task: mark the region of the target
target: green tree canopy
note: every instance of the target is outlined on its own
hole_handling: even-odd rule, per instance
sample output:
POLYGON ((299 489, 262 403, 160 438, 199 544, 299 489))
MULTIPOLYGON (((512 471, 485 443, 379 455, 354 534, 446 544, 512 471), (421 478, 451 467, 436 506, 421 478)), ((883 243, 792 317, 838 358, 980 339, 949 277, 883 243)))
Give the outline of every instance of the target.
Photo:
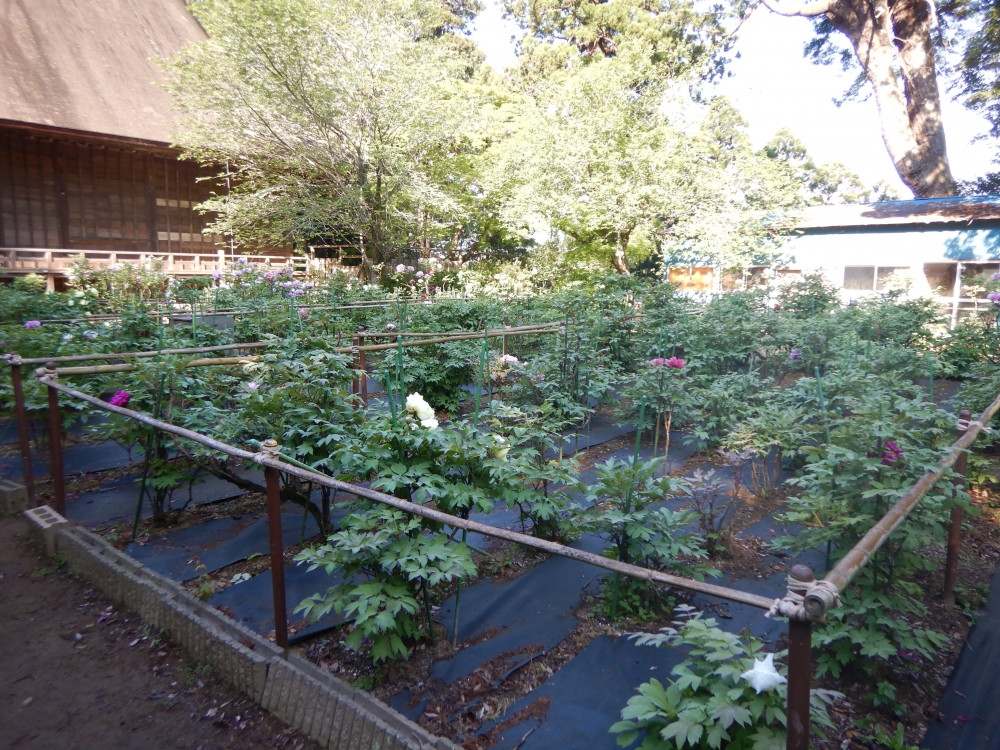
POLYGON ((223 165, 232 189, 206 206, 219 214, 214 228, 247 242, 271 242, 329 231, 354 235, 365 252, 369 267, 393 261, 401 247, 410 243, 415 229, 461 208, 450 186, 464 169, 478 96, 469 79, 479 57, 465 40, 451 33, 479 8, 479 2, 414 0, 201 0, 191 7, 211 38, 206 42, 186 48, 169 66, 175 77, 170 89, 183 117, 175 141, 190 154, 203 162, 223 165))

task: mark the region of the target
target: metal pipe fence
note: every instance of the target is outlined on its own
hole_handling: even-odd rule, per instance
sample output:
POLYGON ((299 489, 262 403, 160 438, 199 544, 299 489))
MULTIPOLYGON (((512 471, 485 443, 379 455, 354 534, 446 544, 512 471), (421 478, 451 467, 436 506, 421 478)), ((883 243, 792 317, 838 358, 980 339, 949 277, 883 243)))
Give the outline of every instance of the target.
MULTIPOLYGON (((231 457, 253 462, 265 468, 268 485, 269 518, 280 503, 276 477, 281 473, 399 509, 422 518, 584 562, 623 575, 756 607, 789 619, 788 698, 788 750, 807 750, 809 731, 809 695, 811 679, 811 622, 823 622, 827 611, 839 604, 839 595, 862 568, 942 477, 957 464, 1000 408, 1000 396, 973 422, 966 417, 959 425, 961 435, 938 465, 919 479, 822 580, 816 580, 810 568, 794 565, 789 574, 788 592, 784 598, 773 599, 735 589, 628 564, 538 538, 465 519, 296 466, 276 457, 280 447, 273 441, 266 441, 259 452, 245 450, 124 407, 117 407, 59 382, 59 376, 88 374, 93 368, 57 368, 52 365, 35 374, 49 392, 51 445, 56 509, 64 513, 65 493, 62 476, 54 476, 62 463, 58 394, 63 394, 102 410, 118 414, 231 457)), ((281 645, 287 645, 283 581, 274 581, 276 635, 281 645)), ((280 541, 280 517, 272 523, 272 576, 280 578, 283 562, 280 549, 274 548, 275 531, 280 541)), ((442 341, 437 339, 347 349, 368 351, 442 341)), ((509 336, 516 329, 469 333, 462 338, 481 338, 485 335, 509 336)), ((220 364, 248 358, 219 358, 205 363, 220 364)), ((529 328, 522 333, 546 333, 556 329, 529 328)), ((949 544, 949 556, 957 552, 957 544, 949 544)), ((949 560, 947 577, 956 563, 949 560)))

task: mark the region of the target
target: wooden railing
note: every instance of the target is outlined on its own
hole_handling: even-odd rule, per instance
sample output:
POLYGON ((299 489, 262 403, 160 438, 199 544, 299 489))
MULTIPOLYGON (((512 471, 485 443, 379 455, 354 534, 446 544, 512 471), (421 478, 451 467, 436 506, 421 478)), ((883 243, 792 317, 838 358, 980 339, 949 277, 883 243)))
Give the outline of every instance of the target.
MULTIPOLYGON (((0 274, 63 274, 70 268, 74 259, 82 255, 94 266, 109 267, 117 264, 146 263, 158 259, 163 260, 163 271, 168 274, 181 276, 204 275, 225 270, 232 260, 228 253, 207 253, 153 252, 133 250, 83 250, 16 248, 0 248, 0 274)), ((260 254, 235 256, 246 259, 248 263, 262 264, 283 268, 289 267, 299 272, 306 272, 307 258, 297 256, 260 254)))

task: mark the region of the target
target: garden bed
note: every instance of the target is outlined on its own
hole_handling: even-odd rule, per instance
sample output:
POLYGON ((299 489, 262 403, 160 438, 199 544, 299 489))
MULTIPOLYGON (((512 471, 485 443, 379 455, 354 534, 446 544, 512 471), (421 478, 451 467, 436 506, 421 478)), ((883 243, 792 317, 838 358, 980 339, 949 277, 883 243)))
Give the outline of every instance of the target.
MULTIPOLYGON (((553 677, 572 672, 567 666, 589 647, 601 652, 633 630, 651 631, 670 624, 673 616, 669 608, 647 621, 624 618, 612 623, 599 610, 601 591, 584 586, 570 612, 574 625, 550 647, 528 643, 488 658, 451 681, 434 677, 434 667, 491 640, 503 631, 493 627, 463 638, 457 650, 450 644, 443 623, 438 625, 437 643, 417 645, 410 659, 373 669, 368 651, 347 649, 340 629, 316 636, 295 648, 320 666, 388 701, 429 730, 471 748, 512 747, 512 738, 526 747, 557 747, 563 742, 550 714, 555 696, 542 687, 553 677)), ((903 656, 892 703, 872 706, 870 684, 862 677, 820 681, 845 693, 849 700, 836 703, 831 712, 838 729, 824 742, 813 746, 834 749, 847 739, 861 747, 878 731, 892 733, 896 720, 906 725, 908 742, 918 742, 924 728, 936 718, 936 706, 978 606, 988 589, 1000 552, 1000 526, 996 515, 1000 497, 984 488, 973 493, 974 504, 981 512, 972 516, 962 559, 962 583, 957 609, 945 607, 938 600, 940 585, 934 576, 921 581, 927 609, 926 619, 949 638, 946 646, 938 650, 933 661, 922 660, 909 669, 903 656)), ((783 495, 776 493, 763 502, 746 492, 724 548, 712 561, 735 585, 782 577, 790 558, 767 547, 769 531, 781 528, 771 514, 782 507, 783 495), (742 536, 751 527, 755 535, 742 536)), ((542 555, 502 543, 489 546, 490 557, 478 559, 486 583, 509 585, 549 561, 542 555)), ((206 521, 262 516, 265 504, 253 496, 202 505, 184 515, 184 525, 170 530, 171 535, 206 521)), ((242 573, 258 575, 269 567, 262 555, 190 579, 190 587, 206 594, 228 587, 242 573)), ((577 465, 590 468, 598 459, 630 451, 627 435, 577 456, 577 465)), ((731 606, 719 601, 700 601, 701 606, 724 626, 734 618, 731 606)), ((682 474, 716 463, 719 459, 695 454, 674 473, 682 474)), ((103 528, 119 547, 127 547, 129 533, 118 524, 103 528)), ((70 489, 91 490, 102 476, 85 475, 70 489)), ((600 703, 609 703, 608 693, 599 679, 591 683, 600 703)), ((656 668, 656 651, 636 648, 641 658, 652 657, 651 667, 656 668)), ((621 709, 631 694, 623 694, 609 701, 621 709)), ((120 480, 124 470, 114 470, 102 478, 120 480)), ((690 602, 692 597, 674 591, 675 602, 690 602)), ((770 647, 780 648, 784 638, 779 634, 770 647)), ((591 569, 587 575, 590 584, 600 571, 591 569)), ((144 535, 137 542, 144 547, 150 538, 144 535)), ((591 747, 604 746, 596 737, 591 747)), ((615 744, 608 734, 607 748, 615 744)), ((471 592, 476 581, 466 583, 471 592)))

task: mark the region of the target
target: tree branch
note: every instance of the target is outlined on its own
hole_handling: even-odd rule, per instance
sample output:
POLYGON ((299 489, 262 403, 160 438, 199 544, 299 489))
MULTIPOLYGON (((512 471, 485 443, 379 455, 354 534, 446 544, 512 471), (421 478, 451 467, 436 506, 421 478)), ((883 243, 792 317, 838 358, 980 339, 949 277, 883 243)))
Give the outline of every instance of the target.
POLYGON ((831 11, 837 0, 798 0, 792 3, 775 0, 762 0, 763 5, 773 12, 783 16, 791 17, 795 16, 814 17, 831 11))

